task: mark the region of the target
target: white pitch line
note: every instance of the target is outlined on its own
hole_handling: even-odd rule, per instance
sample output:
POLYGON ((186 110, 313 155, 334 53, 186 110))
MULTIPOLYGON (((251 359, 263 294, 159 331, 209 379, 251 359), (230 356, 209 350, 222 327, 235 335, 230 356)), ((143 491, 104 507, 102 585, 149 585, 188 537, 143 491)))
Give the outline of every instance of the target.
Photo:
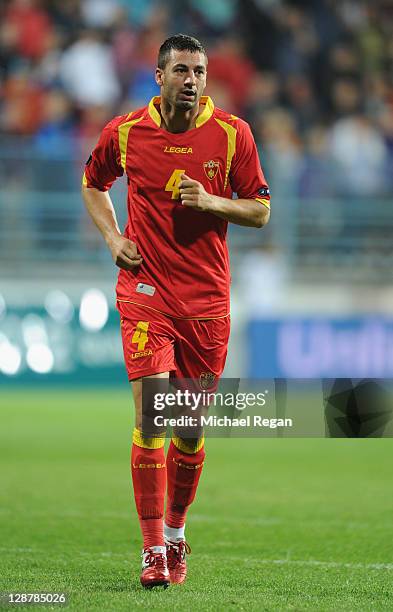
POLYGON ((245 524, 270 525, 277 525, 283 523, 282 519, 276 518, 252 517, 226 517, 224 523, 222 517, 215 516, 211 515, 197 514, 193 514, 190 518, 191 524, 193 521, 197 522, 218 523, 223 524, 228 523, 245 524))
MULTIPOLYGON (((305 521, 295 521, 287 519, 275 517, 225 517, 225 523, 234 524, 249 524, 265 526, 276 525, 280 525, 284 526, 288 524, 295 525, 299 527, 307 525, 306 527, 323 525, 328 528, 334 526, 349 530, 369 529, 373 527, 372 523, 332 519, 328 517, 321 518, 320 520, 312 519, 308 519, 305 521)), ((29 517, 37 518, 41 517, 47 519, 49 516, 55 519, 87 519, 91 517, 90 513, 70 510, 59 512, 53 511, 52 513, 36 511, 28 512, 29 517)), ((102 512, 95 515, 95 519, 134 521, 133 514, 127 512, 102 512)), ((219 523, 223 525, 223 519, 219 516, 200 514, 192 514, 189 521, 199 523, 219 523)), ((12 509, 4 508, 0 508, 0 514, 12 516, 19 515, 24 515, 28 513, 25 508, 16 511, 12 509)), ((390 527, 390 523, 389 526, 385 525, 378 527, 385 531, 390 527)))
MULTIPOLYGON (((241 562, 245 564, 262 565, 290 565, 335 568, 360 569, 367 570, 382 570, 393 571, 393 563, 357 563, 330 561, 323 561, 312 559, 306 560, 285 558, 287 559, 272 559, 253 557, 248 557, 229 555, 225 555, 224 561, 230 561, 241 562)), ((96 556, 105 558, 118 557, 129 560, 131 555, 131 551, 126 553, 107 551, 88 552, 80 550, 77 554, 83 557, 92 557, 96 556)), ((0 547, 0 552, 19 553, 37 553, 46 554, 47 551, 38 548, 6 547, 0 547)), ((212 555, 200 554, 194 555, 200 559, 212 559, 212 555)))
POLYGON ((42 550, 33 548, 21 547, 6 547, 2 546, 4 547, 0 547, 0 552, 20 553, 43 552, 42 550))
MULTIPOLYGON (((72 518, 82 519, 91 518, 91 514, 86 512, 72 511, 73 510, 60 512, 54 511, 50 513, 42 511, 35 511, 29 512, 24 508, 16 511, 17 514, 22 516, 28 514, 29 517, 33 517, 40 518, 38 517, 61 519, 74 519, 72 518)), ((104 519, 129 520, 132 518, 132 514, 118 512, 109 512, 105 513, 96 514, 97 519, 104 519)), ((0 509, 0 514, 15 516, 15 510, 9 509, 0 509)))
MULTIPOLYGON (((252 558, 239 556, 229 556, 225 555, 225 560, 256 564, 291 565, 307 566, 326 567, 332 567, 352 569, 369 569, 393 571, 393 563, 354 563, 330 561, 322 561, 311 559, 307 560, 287 559, 268 559, 253 557, 252 558)), ((199 555, 197 556, 211 559, 210 555, 199 555)))

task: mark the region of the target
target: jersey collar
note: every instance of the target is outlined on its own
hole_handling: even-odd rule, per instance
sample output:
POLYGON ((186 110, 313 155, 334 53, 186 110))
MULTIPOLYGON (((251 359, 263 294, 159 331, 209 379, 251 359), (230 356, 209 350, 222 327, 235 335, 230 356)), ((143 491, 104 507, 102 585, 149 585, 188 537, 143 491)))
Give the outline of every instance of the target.
MULTIPOLYGON (((201 114, 197 117, 196 122, 196 128, 200 127, 209 120, 213 113, 214 109, 214 104, 212 100, 209 96, 201 96, 200 103, 205 105, 205 106, 201 114)), ((160 104, 161 98, 160 96, 154 96, 150 101, 148 107, 148 111, 150 116, 158 128, 161 126, 161 116, 156 107, 157 104, 160 104)))

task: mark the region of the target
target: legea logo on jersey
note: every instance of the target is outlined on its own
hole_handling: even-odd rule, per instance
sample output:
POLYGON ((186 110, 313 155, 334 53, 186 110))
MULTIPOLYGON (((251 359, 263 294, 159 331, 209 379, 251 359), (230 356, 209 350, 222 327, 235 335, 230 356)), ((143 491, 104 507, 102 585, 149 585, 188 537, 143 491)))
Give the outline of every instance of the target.
POLYGON ((194 152, 193 151, 192 147, 181 147, 169 146, 165 146, 164 151, 166 153, 174 153, 187 154, 191 154, 194 152))
POLYGON ((213 180, 216 176, 218 172, 219 168, 219 161, 210 160, 208 161, 203 163, 204 170, 206 175, 209 180, 213 180))

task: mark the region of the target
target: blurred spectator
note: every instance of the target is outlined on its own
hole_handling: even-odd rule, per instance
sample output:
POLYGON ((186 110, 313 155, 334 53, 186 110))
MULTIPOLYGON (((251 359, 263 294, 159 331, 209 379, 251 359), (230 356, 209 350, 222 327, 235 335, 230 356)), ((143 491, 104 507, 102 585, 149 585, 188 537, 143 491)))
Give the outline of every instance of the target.
POLYGON ((237 25, 236 21, 238 0, 214 0, 214 3, 210 0, 189 0, 190 8, 194 10, 196 14, 202 18, 203 22, 203 27, 207 34, 223 35, 237 25))
POLYGON ((2 110, 0 120, 0 124, 2 131, 16 135, 27 135, 32 134, 38 130, 41 121, 44 97, 44 92, 35 83, 30 80, 28 71, 22 68, 18 71, 13 73, 4 84, 2 110))
POLYGON ((102 37, 97 31, 89 30, 83 30, 77 41, 66 50, 62 56, 60 63, 60 77, 65 88, 73 100, 82 107, 90 105, 113 104, 119 100, 121 91, 119 82, 116 74, 111 47, 102 41, 102 37))
POLYGON ((315 55, 318 49, 318 41, 312 21, 309 16, 305 11, 298 7, 289 4, 283 5, 277 13, 278 35, 276 45, 276 67, 281 74, 285 77, 294 73, 299 74, 310 71, 312 67, 315 55))
POLYGON ((81 13, 84 24, 88 27, 93 29, 98 28, 110 28, 121 15, 121 8, 120 3, 116 0, 81 0, 81 13))
POLYGON ((333 196, 335 189, 335 183, 332 157, 329 147, 329 143, 328 132, 325 126, 319 124, 310 129, 307 134, 303 168, 302 169, 300 187, 300 193, 302 197, 317 198, 323 198, 329 196, 333 196))
POLYGON ((381 135, 365 116, 358 114, 347 118, 337 120, 333 125, 330 132, 330 149, 332 157, 336 164, 337 189, 341 194, 346 195, 369 197, 386 193, 386 170, 388 162, 388 153, 386 145, 381 135))
POLYGON ((234 102, 231 96, 229 88, 223 87, 222 83, 209 76, 208 83, 205 93, 211 97, 214 101, 214 103, 217 107, 225 109, 228 108, 233 108, 234 102))
POLYGON ((338 79, 332 84, 331 103, 333 114, 337 117, 344 117, 361 111, 361 98, 360 89, 356 82, 349 79, 338 79))
POLYGON ((299 188, 303 164, 303 157, 302 144, 297 131, 295 118, 291 113, 281 107, 265 113, 261 118, 256 137, 262 144, 260 151, 260 156, 269 184, 271 193, 274 194, 274 212, 269 223, 269 231, 275 244, 279 244, 283 242, 287 245, 291 245, 293 238, 294 223, 288 222, 288 214, 291 220, 295 219, 297 215, 299 188))
POLYGON ((261 157, 263 166, 267 169, 271 191, 278 198, 286 196, 293 196, 297 194, 300 174, 302 167, 302 144, 297 131, 295 119, 292 114, 284 109, 277 108, 264 114, 261 118, 259 129, 256 135, 262 143, 261 157))
POLYGON ((155 81, 155 70, 157 59, 157 50, 165 37, 164 26, 167 16, 166 12, 162 11, 150 20, 149 27, 143 32, 139 33, 136 47, 131 67, 132 72, 127 90, 128 98, 135 106, 142 106, 154 96, 159 94, 159 89, 155 81))
POLYGON ((281 3, 259 0, 242 0, 239 12, 239 35, 245 42, 248 55, 259 69, 271 71, 275 71, 276 67, 276 50, 278 46, 278 26, 276 22, 275 15, 276 6, 281 3))
POLYGON ((46 47, 47 38, 51 32, 52 24, 50 19, 48 13, 40 8, 38 1, 32 0, 12 0, 5 12, 3 25, 2 27, 6 30, 9 43, 11 42, 14 51, 21 56, 30 59, 36 59, 41 57, 46 47))
POLYGON ((119 0, 119 4, 122 6, 127 20, 133 28, 138 30, 146 26, 150 21, 156 11, 160 11, 163 7, 162 3, 156 0, 119 0))
POLYGON ((233 105, 232 113, 243 113, 247 104, 247 100, 251 84, 256 73, 255 66, 245 54, 244 46, 241 40, 234 36, 221 37, 214 47, 209 51, 208 78, 220 83, 224 88, 228 89, 228 93, 233 105))
POLYGON ((116 71, 118 75, 121 86, 123 92, 126 92, 130 83, 135 62, 135 57, 137 53, 138 37, 136 32, 130 27, 126 21, 122 22, 114 33, 113 38, 113 59, 116 71))
POLYGON ((78 134, 81 140, 90 144, 87 147, 91 149, 93 144, 95 144, 97 137, 105 125, 113 116, 113 112, 111 107, 106 105, 91 105, 91 106, 84 108, 80 114, 78 128, 78 134))
POLYGON ((297 125, 300 133, 304 134, 307 129, 316 124, 320 116, 312 89, 311 81, 304 74, 294 74, 289 76, 284 85, 284 91, 286 106, 291 109, 295 117, 297 125))
POLYGON ((266 72, 256 72, 250 83, 249 94, 246 102, 245 115, 246 119, 253 124, 256 123, 258 116, 267 110, 271 110, 276 107, 279 103, 280 90, 278 78, 274 73, 265 71, 266 72))
POLYGON ((388 75, 381 74, 369 75, 365 80, 365 86, 366 90, 364 104, 364 108, 367 115, 372 118, 378 118, 384 112, 391 102, 390 98, 392 89, 389 85, 389 80, 388 75))
POLYGON ((330 73, 328 76, 332 79, 339 77, 346 77, 352 79, 359 79, 361 75, 361 66, 360 57, 354 45, 348 42, 344 43, 341 42, 330 49, 329 60, 330 73))
POLYGON ((151 65, 142 65, 134 72, 131 84, 128 90, 128 97, 134 107, 141 107, 154 96, 158 96, 160 92, 155 80, 151 65))
POLYGON ((82 26, 81 7, 80 0, 51 0, 47 2, 47 10, 57 28, 71 39, 79 31, 82 26))
POLYGON ((64 36, 59 30, 53 29, 47 38, 44 52, 41 58, 35 62, 34 66, 31 71, 31 78, 46 88, 56 88, 60 87, 60 77, 59 73, 60 69, 60 62, 62 55, 61 49, 64 41, 64 36))
POLYGON ((75 133, 74 125, 70 114, 71 102, 61 90, 52 90, 46 96, 43 105, 41 119, 41 124, 37 132, 35 139, 36 146, 40 153, 48 156, 65 154, 68 158, 72 153, 72 143, 71 138, 75 133))

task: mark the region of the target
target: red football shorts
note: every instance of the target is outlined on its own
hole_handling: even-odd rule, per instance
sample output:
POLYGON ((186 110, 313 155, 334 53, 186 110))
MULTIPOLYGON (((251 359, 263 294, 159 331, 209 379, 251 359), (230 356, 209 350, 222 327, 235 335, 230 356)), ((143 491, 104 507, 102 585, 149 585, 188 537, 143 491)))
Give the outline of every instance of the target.
POLYGON ((230 328, 230 317, 202 320, 176 319, 152 309, 126 302, 117 302, 121 318, 121 330, 125 362, 129 380, 169 371, 171 379, 182 378, 199 380, 201 388, 214 388, 225 366, 230 328))

